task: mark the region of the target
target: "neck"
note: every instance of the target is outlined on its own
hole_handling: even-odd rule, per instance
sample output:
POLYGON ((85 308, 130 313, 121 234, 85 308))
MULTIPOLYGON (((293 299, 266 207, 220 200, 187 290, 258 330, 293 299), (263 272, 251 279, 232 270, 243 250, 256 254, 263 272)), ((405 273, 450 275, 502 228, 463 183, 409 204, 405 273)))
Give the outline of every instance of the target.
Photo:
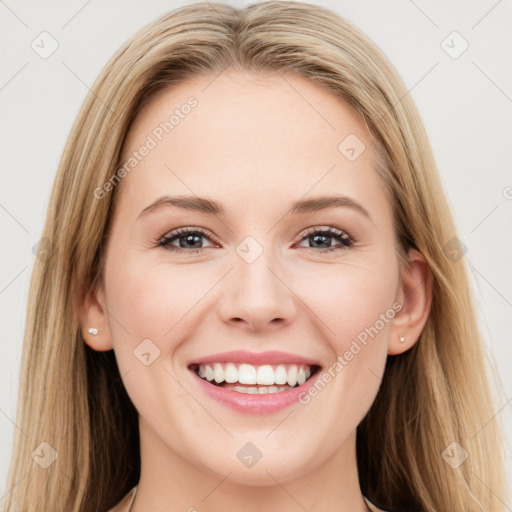
POLYGON ((176 508, 192 511, 215 512, 226 510, 243 510, 247 512, 257 512, 261 510, 279 510, 283 512, 296 512, 298 507, 311 512, 366 512, 370 509, 360 492, 355 447, 355 431, 331 457, 327 457, 319 466, 305 471, 303 467, 289 470, 283 453, 282 464, 265 465, 264 453, 259 461, 250 468, 244 467, 236 457, 236 453, 247 441, 240 439, 231 442, 233 456, 230 464, 231 470, 217 474, 208 468, 201 459, 201 454, 185 453, 186 459, 166 445, 144 422, 140 420, 141 462, 141 476, 131 511, 150 510, 158 512, 176 508), (196 465, 188 462, 196 458, 196 465))

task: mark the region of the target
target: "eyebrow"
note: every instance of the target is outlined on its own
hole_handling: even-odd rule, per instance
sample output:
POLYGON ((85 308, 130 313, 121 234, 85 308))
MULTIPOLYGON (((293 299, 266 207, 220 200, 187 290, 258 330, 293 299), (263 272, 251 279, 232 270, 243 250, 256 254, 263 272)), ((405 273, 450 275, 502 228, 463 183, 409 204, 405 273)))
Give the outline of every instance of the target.
MULTIPOLYGON (((165 207, 175 207, 191 211, 222 217, 225 213, 223 206, 218 202, 210 199, 187 195, 175 196, 166 195, 159 198, 142 210, 138 217, 140 218, 165 207)), ((299 200, 293 203, 289 211, 293 214, 302 214, 340 207, 348 207, 357 211, 362 214, 370 220, 372 220, 370 214, 361 204, 347 196, 333 195, 335 196, 320 196, 312 198, 299 200)))

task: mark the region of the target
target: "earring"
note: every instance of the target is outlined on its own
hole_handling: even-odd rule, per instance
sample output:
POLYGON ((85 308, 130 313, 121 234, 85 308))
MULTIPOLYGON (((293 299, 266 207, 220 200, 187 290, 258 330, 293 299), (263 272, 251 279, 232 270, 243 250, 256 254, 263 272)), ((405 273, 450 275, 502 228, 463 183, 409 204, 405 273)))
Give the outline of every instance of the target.
POLYGON ((405 338, 404 336, 400 336, 399 339, 401 343, 405 343, 405 338))
POLYGON ((94 336, 96 336, 98 332, 98 329, 94 328, 89 328, 88 331, 88 333, 94 336))

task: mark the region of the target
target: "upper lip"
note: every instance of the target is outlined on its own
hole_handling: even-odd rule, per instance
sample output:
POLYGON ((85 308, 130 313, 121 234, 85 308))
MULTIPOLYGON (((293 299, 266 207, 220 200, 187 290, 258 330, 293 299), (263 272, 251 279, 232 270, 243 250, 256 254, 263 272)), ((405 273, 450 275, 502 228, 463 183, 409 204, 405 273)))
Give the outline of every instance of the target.
POLYGON ((252 352, 241 350, 213 354, 205 356, 189 361, 187 366, 220 362, 247 363, 254 365, 274 364, 301 364, 313 366, 320 366, 320 363, 312 359, 295 354, 278 351, 252 352))

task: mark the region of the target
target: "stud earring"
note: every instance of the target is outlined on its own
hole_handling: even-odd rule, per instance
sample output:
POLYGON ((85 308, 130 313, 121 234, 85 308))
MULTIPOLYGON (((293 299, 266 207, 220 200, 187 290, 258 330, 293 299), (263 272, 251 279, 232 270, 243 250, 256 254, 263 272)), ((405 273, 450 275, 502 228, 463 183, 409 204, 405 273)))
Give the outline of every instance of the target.
POLYGON ((405 343, 405 338, 404 336, 400 336, 399 339, 401 343, 405 343))
POLYGON ((88 333, 94 336, 96 336, 98 332, 98 329, 94 328, 89 328, 88 331, 88 333))

